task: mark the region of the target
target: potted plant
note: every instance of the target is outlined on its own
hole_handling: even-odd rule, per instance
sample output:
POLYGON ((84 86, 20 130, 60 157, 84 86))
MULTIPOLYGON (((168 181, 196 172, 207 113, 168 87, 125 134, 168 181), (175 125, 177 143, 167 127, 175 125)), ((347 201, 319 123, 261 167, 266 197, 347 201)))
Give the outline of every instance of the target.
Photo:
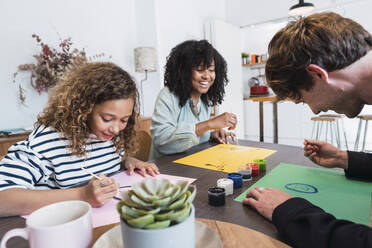
POLYGON ((165 179, 152 179, 146 179, 133 185, 131 190, 123 193, 122 200, 118 203, 117 208, 121 218, 121 227, 124 246, 126 248, 158 247, 167 248, 175 247, 180 248, 195 248, 195 212, 192 202, 196 194, 196 187, 190 184, 186 181, 179 181, 174 185, 165 179))
POLYGON ((249 64, 249 54, 244 52, 241 53, 242 60, 242 64, 244 65, 249 64))

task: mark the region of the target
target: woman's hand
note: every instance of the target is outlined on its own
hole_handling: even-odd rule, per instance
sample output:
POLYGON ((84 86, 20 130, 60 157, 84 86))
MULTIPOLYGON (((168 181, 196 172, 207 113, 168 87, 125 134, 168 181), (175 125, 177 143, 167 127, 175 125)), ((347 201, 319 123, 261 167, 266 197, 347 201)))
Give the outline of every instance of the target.
POLYGON ((209 119, 211 129, 221 129, 227 127, 228 127, 229 130, 234 130, 237 124, 237 118, 235 114, 225 112, 225 113, 222 114, 210 120, 209 119))
POLYGON ((229 144, 228 139, 230 136, 232 140, 235 141, 235 137, 236 137, 235 133, 231 132, 228 132, 222 129, 220 129, 211 133, 210 138, 211 136, 211 140, 214 140, 220 143, 225 144, 229 144))
POLYGON ((266 218, 272 221, 272 216, 274 209, 292 197, 292 196, 278 189, 266 188, 261 187, 257 187, 251 190, 247 193, 246 197, 243 201, 243 203, 252 207, 262 215, 266 218))
POLYGON ((144 162, 134 158, 130 157, 129 157, 125 159, 125 166, 128 170, 128 172, 130 175, 135 171, 133 170, 138 169, 142 172, 140 173, 144 178, 146 174, 146 173, 152 176, 155 176, 159 174, 159 171, 157 166, 153 163, 144 162))
POLYGON ((322 141, 308 140, 304 140, 304 155, 312 161, 317 164, 328 168, 332 168, 336 167, 344 169, 348 169, 348 157, 347 152, 335 147, 327 142, 322 141))
POLYGON ((91 204, 94 207, 99 207, 104 205, 110 201, 117 193, 117 191, 120 185, 116 183, 114 179, 112 178, 107 177, 103 174, 99 174, 98 177, 99 177, 103 180, 96 179, 94 176, 86 186, 82 187, 82 199, 87 202, 91 204))

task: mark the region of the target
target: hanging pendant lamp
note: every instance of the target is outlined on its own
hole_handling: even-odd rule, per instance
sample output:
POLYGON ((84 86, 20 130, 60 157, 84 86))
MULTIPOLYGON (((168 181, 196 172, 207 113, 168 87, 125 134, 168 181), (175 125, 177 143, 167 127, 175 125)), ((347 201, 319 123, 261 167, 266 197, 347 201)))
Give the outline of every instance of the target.
POLYGON ((294 16, 301 16, 306 14, 314 10, 315 9, 314 4, 310 3, 303 2, 305 1, 303 0, 299 0, 299 3, 290 7, 289 11, 289 15, 294 16))

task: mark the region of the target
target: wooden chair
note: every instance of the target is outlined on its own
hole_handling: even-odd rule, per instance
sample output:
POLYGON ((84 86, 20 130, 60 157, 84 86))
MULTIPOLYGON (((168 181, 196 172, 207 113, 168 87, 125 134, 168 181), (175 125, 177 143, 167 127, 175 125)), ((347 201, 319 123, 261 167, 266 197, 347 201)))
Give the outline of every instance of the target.
POLYGON ((139 144, 138 149, 137 151, 133 153, 129 152, 130 156, 131 156, 143 161, 147 161, 149 157, 150 150, 152 141, 152 139, 148 132, 147 132, 143 130, 137 130, 136 133, 136 139, 139 144))
POLYGON ((139 120, 136 127, 134 128, 137 130, 142 130, 148 133, 150 136, 151 137, 150 129, 151 121, 152 120, 151 117, 141 117, 143 116, 139 117, 139 120))
POLYGON ((358 128, 357 135, 354 147, 355 152, 356 151, 358 151, 359 141, 361 134, 363 121, 365 121, 364 134, 363 136, 362 149, 361 151, 365 151, 365 146, 367 133, 368 127, 368 121, 371 121, 372 119, 372 115, 360 115, 356 118, 359 118, 359 123, 358 128))
POLYGON ((139 120, 135 128, 136 136, 136 140, 139 144, 137 152, 129 151, 128 152, 129 155, 143 161, 147 161, 149 157, 150 150, 152 141, 151 132, 150 134, 151 117, 139 117, 139 120))

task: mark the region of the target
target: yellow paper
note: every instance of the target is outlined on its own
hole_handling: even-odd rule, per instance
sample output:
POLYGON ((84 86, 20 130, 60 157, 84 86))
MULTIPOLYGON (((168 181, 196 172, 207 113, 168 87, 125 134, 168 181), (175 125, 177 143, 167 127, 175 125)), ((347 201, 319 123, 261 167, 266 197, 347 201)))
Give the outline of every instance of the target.
POLYGON ((231 172, 237 172, 238 166, 251 162, 255 159, 264 159, 277 151, 261 148, 244 146, 240 146, 229 144, 220 144, 215 146, 185 157, 172 162, 203 168, 230 173, 231 172))

